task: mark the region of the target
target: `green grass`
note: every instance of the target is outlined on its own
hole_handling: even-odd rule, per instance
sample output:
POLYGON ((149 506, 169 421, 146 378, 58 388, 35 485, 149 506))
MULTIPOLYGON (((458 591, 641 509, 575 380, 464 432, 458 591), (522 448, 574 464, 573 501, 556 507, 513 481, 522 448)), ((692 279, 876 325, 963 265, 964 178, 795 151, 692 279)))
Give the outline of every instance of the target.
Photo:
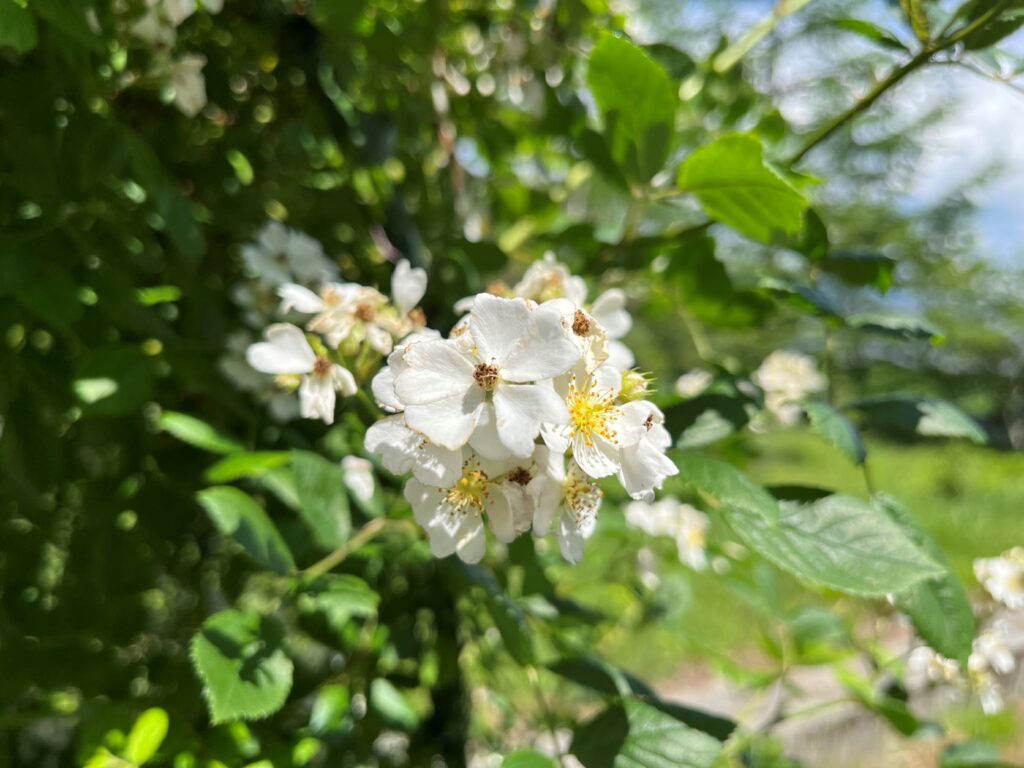
MULTIPOLYGON (((764 623, 739 588, 713 573, 695 574, 675 562, 673 543, 667 540, 646 541, 642 534, 625 528, 620 514, 611 509, 601 517, 599 532, 590 543, 582 565, 561 569, 556 582, 573 597, 621 619, 621 627, 602 638, 598 649, 631 670, 656 682, 679 671, 687 661, 702 658, 720 659, 757 648, 764 623), (657 594, 658 609, 653 612, 646 608, 635 578, 635 550, 645 542, 661 554, 663 584, 657 594)), ((978 590, 971 571, 973 558, 994 555, 1024 540, 1024 455, 1008 454, 960 442, 940 442, 910 446, 871 440, 869 444, 869 463, 876 488, 898 497, 936 539, 969 589, 978 590)), ((863 472, 807 431, 793 430, 753 436, 748 443, 752 456, 744 470, 764 485, 812 485, 864 497, 867 493, 863 472)), ((794 611, 819 599, 783 574, 765 585, 766 567, 755 568, 749 561, 741 564, 732 574, 778 600, 785 610, 794 611)), ((725 525, 715 520, 710 546, 734 537, 725 525)))

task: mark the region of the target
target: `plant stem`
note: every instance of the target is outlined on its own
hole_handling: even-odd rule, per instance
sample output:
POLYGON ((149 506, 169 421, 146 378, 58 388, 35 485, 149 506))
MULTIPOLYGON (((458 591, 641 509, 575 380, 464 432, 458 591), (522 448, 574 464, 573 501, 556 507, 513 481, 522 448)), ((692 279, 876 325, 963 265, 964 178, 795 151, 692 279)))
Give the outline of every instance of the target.
POLYGON ((951 47, 969 36, 999 15, 1008 4, 1010 0, 998 0, 992 7, 974 21, 954 33, 927 44, 922 50, 907 62, 895 68, 872 88, 866 96, 813 133, 795 155, 789 159, 789 165, 795 165, 811 150, 831 136, 843 126, 870 108, 880 97, 910 74, 930 61, 934 55, 951 47))
POLYGON ((389 528, 410 528, 411 524, 406 520, 394 520, 383 518, 374 518, 368 522, 350 539, 317 562, 300 572, 301 577, 308 579, 313 579, 328 572, 345 560, 348 556, 379 535, 389 528))

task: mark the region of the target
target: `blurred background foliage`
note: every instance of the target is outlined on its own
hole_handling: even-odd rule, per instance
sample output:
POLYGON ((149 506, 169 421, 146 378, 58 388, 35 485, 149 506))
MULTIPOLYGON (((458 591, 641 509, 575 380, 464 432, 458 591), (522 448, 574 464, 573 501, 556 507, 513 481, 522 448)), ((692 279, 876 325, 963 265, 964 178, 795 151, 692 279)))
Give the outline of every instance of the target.
MULTIPOLYGON (((1024 398, 1020 267, 985 254, 971 191, 986 175, 928 202, 907 202, 927 131, 964 105, 930 96, 910 109, 897 89, 789 165, 816 131, 909 58, 919 43, 900 3, 847 0, 778 3, 416 0, 229 0, 218 14, 198 12, 179 27, 175 49, 203 54, 207 105, 194 119, 175 111, 173 89, 152 75, 156 53, 126 32, 141 5, 78 0, 0 0, 0 613, 0 766, 71 766, 120 739, 148 706, 168 710, 172 725, 159 757, 167 765, 389 765, 399 761, 380 734, 404 734, 408 765, 463 765, 466 752, 503 754, 551 724, 571 723, 587 699, 546 671, 532 686, 508 657, 504 589, 520 600, 515 612, 566 625, 534 642, 599 649, 632 671, 667 679, 681 662, 701 661, 750 682, 734 660, 754 645, 746 597, 717 577, 669 565, 654 594, 638 581, 634 559, 639 538, 608 505, 583 566, 569 569, 549 553, 513 552, 494 578, 433 560, 422 544, 385 536, 363 551, 359 571, 382 596, 374 619, 337 628, 312 615, 289 640, 298 659, 290 703, 269 721, 212 726, 188 656, 189 643, 204 618, 239 599, 248 607, 277 604, 279 585, 252 572, 194 502, 211 459, 159 430, 161 411, 187 411, 255 450, 318 449, 333 460, 360 449, 365 416, 354 403, 335 426, 273 422, 260 406, 232 391, 217 368, 229 334, 245 325, 229 292, 244 276, 237 251, 269 217, 316 236, 348 280, 384 286, 397 253, 430 270, 424 308, 435 327, 453 323, 452 301, 517 275, 548 250, 594 284, 623 287, 637 320, 629 342, 672 406, 671 381, 698 366, 727 379, 751 371, 769 351, 784 346, 830 357, 829 370, 837 402, 906 390, 955 402, 981 422, 989 444, 908 444, 897 419, 864 420, 877 488, 893 491, 921 518, 966 579, 971 559, 1023 540, 1024 398), (625 31, 665 69, 680 96, 667 170, 714 138, 736 131, 756 133, 771 158, 815 203, 801 242, 756 242, 708 221, 694 202, 657 194, 675 172, 660 174, 640 200, 608 152, 585 81, 587 55, 600 31, 625 31), (839 19, 869 19, 891 31, 856 31, 839 19), (762 37, 743 37, 763 17, 769 21, 762 37)), ((864 495, 862 474, 803 428, 765 435, 728 428, 713 448, 766 484, 809 484, 864 495)), ((1004 30, 936 67, 979 69, 1013 83, 1015 15, 1004 30)), ((287 506, 265 492, 267 506, 295 554, 309 563, 316 550, 287 506)), ((791 612, 824 599, 786 578, 775 593, 791 612)), ((677 428, 692 426, 697 409, 667 411, 677 428)), ((759 630, 769 637, 786 619, 758 613, 759 630)), ((977 141, 995 141, 1013 126, 995 126, 977 141)), ((922 1, 935 19, 953 6, 922 1)), ((762 565, 747 563, 739 570, 760 581, 762 565)), ((767 751, 750 764, 778 765, 767 751)), ((1012 723, 996 736, 1016 739, 1012 723)))

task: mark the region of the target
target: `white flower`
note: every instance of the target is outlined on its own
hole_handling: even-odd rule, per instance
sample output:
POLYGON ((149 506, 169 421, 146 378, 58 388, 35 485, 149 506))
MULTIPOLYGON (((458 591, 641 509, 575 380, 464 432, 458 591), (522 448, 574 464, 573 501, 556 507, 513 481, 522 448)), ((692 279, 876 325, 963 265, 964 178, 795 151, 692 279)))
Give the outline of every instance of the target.
POLYGON ((625 516, 627 523, 653 536, 668 536, 676 541, 680 561, 694 570, 701 571, 706 570, 708 563, 706 553, 706 534, 709 523, 707 516, 692 506, 680 502, 676 499, 669 497, 654 503, 632 502, 626 507, 625 516))
POLYGON ((949 659, 927 646, 922 645, 914 649, 908 657, 908 673, 913 677, 932 684, 952 684, 958 682, 962 676, 959 663, 954 660, 949 659))
POLYGON ((252 337, 246 330, 230 334, 225 345, 225 355, 217 362, 222 373, 234 386, 243 391, 252 393, 259 402, 266 403, 271 416, 275 420, 281 422, 289 421, 299 417, 299 401, 294 393, 283 391, 276 387, 272 376, 254 370, 246 361, 246 351, 253 341, 252 337))
POLYGON ((610 366, 602 366, 589 374, 579 368, 555 386, 563 395, 568 415, 568 423, 561 425, 546 425, 543 433, 546 444, 555 452, 563 453, 570 448, 577 464, 591 477, 599 478, 615 474, 620 468, 622 446, 635 444, 643 434, 642 420, 626 418, 633 404, 619 405, 617 401, 621 386, 621 372, 610 366))
POLYGON ((565 333, 558 311, 548 308, 533 308, 521 299, 509 300, 480 293, 471 312, 468 335, 474 346, 454 340, 426 341, 409 346, 402 352, 406 366, 395 378, 396 393, 405 407, 406 424, 433 442, 453 450, 467 444, 485 409, 493 408, 498 440, 515 456, 530 457, 542 423, 563 423, 567 417, 564 403, 544 380, 564 373, 579 359, 579 351, 565 333))
POLYGON ((682 397, 687 398, 693 398, 699 396, 713 383, 714 377, 710 372, 700 369, 695 369, 680 376, 676 381, 674 387, 676 393, 682 397))
POLYGON ((664 426, 664 414, 653 404, 646 401, 634 401, 621 406, 625 416, 623 421, 628 431, 636 430, 640 433, 638 439, 627 442, 621 447, 620 455, 619 480, 631 498, 649 501, 653 498, 653 491, 661 488, 665 478, 678 474, 678 468, 664 453, 672 444, 672 438, 664 426))
POLYGON ((799 421, 801 410, 799 404, 808 394, 825 390, 828 381, 817 369, 815 359, 809 356, 784 350, 777 350, 769 355, 752 375, 750 379, 764 391, 766 408, 784 425, 793 425, 799 421))
POLYGON ((319 418, 328 424, 333 423, 337 391, 347 396, 356 393, 357 387, 354 378, 348 370, 315 353, 301 330, 289 324, 274 324, 265 331, 266 341, 251 345, 246 352, 247 361, 256 371, 282 376, 301 376, 299 387, 300 411, 303 418, 319 418))
POLYGON ((608 364, 622 371, 632 368, 635 363, 635 357, 630 349, 618 340, 625 336, 632 327, 632 317, 625 308, 626 297, 624 292, 618 289, 611 289, 599 295, 590 309, 590 313, 604 329, 607 335, 608 364))
POLYGON ((342 458, 341 464, 343 471, 343 479, 346 487, 353 495, 357 499, 363 502, 369 502, 373 498, 376 486, 372 470, 373 466, 371 462, 363 458, 352 455, 342 458))
POLYGON ((538 536, 546 536, 553 524, 557 522, 557 536, 561 555, 572 564, 582 561, 585 542, 594 533, 598 512, 603 494, 594 481, 580 467, 574 460, 570 459, 566 471, 565 458, 561 453, 550 451, 544 446, 538 446, 536 455, 538 468, 542 473, 531 480, 528 489, 534 500, 533 532, 538 536))
POLYGON ((259 230, 255 243, 242 247, 242 258, 248 272, 263 283, 274 286, 295 282, 306 285, 332 280, 338 275, 337 266, 327 259, 319 242, 304 233, 289 229, 279 222, 270 220, 259 230))
POLYGON ((205 81, 202 70, 206 63, 206 59, 203 55, 189 54, 173 61, 170 71, 170 83, 173 89, 175 106, 187 117, 195 117, 205 107, 207 100, 205 81))
POLYGON ((974 560, 974 571, 977 578, 994 600, 1013 610, 1024 610, 1024 547, 1016 547, 995 558, 974 560))
POLYGON ((517 535, 514 513, 500 481, 496 481, 494 471, 474 457, 466 461, 456 481, 445 488, 425 484, 416 479, 410 479, 405 486, 405 497, 412 507, 415 519, 427 532, 433 554, 438 558, 455 553, 466 563, 476 563, 483 557, 486 547, 483 519, 485 514, 499 540, 510 541, 517 535))
POLYGON ((1016 668, 1016 659, 1008 644, 1008 630, 1006 626, 998 622, 982 632, 974 641, 968 663, 968 676, 970 684, 977 694, 986 714, 995 714, 1003 710, 1004 704, 1002 691, 997 677, 1011 674, 1016 668))
POLYGON ((558 298, 567 298, 579 307, 585 303, 587 291, 586 284, 583 278, 571 274, 567 267, 556 260, 554 254, 547 252, 542 259, 532 263, 522 278, 512 289, 512 296, 535 301, 539 303, 558 298))

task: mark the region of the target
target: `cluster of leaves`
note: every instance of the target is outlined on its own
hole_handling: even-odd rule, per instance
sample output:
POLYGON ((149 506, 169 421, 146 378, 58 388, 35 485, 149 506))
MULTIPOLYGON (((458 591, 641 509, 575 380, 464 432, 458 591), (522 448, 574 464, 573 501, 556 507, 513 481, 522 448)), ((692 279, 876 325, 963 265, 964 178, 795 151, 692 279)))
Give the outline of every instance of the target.
MULTIPOLYGON (((567 600, 552 580, 549 557, 521 539, 489 568, 435 560, 416 533, 396 484, 383 471, 371 500, 349 493, 338 458, 358 453, 372 412, 357 400, 334 427, 269 423, 259 409, 230 392, 213 364, 239 321, 228 292, 240 275, 233 251, 269 216, 303 227, 339 254, 345 278, 378 284, 396 250, 431 270, 426 312, 442 326, 454 299, 480 290, 511 261, 527 262, 550 248, 584 275, 604 274, 645 291, 645 314, 689 327, 694 346, 719 373, 713 387, 696 399, 662 402, 678 445, 679 491, 715 511, 750 551, 815 590, 877 600, 891 594, 924 639, 950 658, 964 659, 974 633, 970 605, 937 548, 895 499, 873 492, 868 502, 808 488, 763 490, 727 460, 757 402, 742 380, 750 362, 717 340, 744 330, 761 356, 769 347, 753 330, 772 320, 800 317, 823 334, 875 334, 914 346, 939 338, 927 322, 840 308, 824 285, 884 292, 893 282, 893 260, 840 249, 829 237, 828 216, 809 207, 816 181, 791 164, 872 106, 863 102, 807 138, 794 136, 772 103, 751 86, 741 61, 783 14, 702 62, 668 44, 641 47, 614 33, 627 21, 601 2, 498 6, 485 2, 234 2, 216 17, 197 15, 178 31, 183 44, 206 55, 209 105, 201 118, 186 120, 145 89, 123 89, 123 72, 146 69, 145 53, 119 43, 122 3, 0 0, 0 327, 0 464, 4 534, 0 549, 0 679, 4 751, 17 766, 79 757, 91 765, 269 765, 466 764, 467 746, 505 750, 501 728, 484 729, 471 712, 471 686, 508 664, 524 679, 565 682, 601 711, 575 728, 571 749, 585 766, 708 766, 728 760, 780 765, 733 723, 665 702, 649 687, 588 651, 617 618, 567 600), (753 280, 737 278, 720 259, 729 242, 740 241, 799 257, 806 280, 779 273, 763 258, 753 280), (599 115, 596 125, 580 85, 585 81, 599 115)), ((873 392, 803 404, 812 427, 857 465, 870 461, 859 432, 863 426, 924 438, 986 439, 986 432, 954 405, 933 396, 873 392)), ((937 25, 931 4, 909 2, 906 15, 918 40, 884 85, 951 51, 992 46, 1024 22, 1018 2, 966 3, 937 25)), ((896 685, 851 679, 851 695, 905 734, 922 730, 896 685)), ((824 644, 852 644, 852 633, 814 615, 791 621, 798 662, 811 663, 824 644)), ((844 27, 895 50, 893 36, 863 21, 844 27)), ((506 757, 507 766, 549 766, 548 758, 522 751, 506 757)), ((566 723, 539 706, 529 724, 537 730, 566 723)), ((970 744, 946 759, 985 753, 970 744)))

